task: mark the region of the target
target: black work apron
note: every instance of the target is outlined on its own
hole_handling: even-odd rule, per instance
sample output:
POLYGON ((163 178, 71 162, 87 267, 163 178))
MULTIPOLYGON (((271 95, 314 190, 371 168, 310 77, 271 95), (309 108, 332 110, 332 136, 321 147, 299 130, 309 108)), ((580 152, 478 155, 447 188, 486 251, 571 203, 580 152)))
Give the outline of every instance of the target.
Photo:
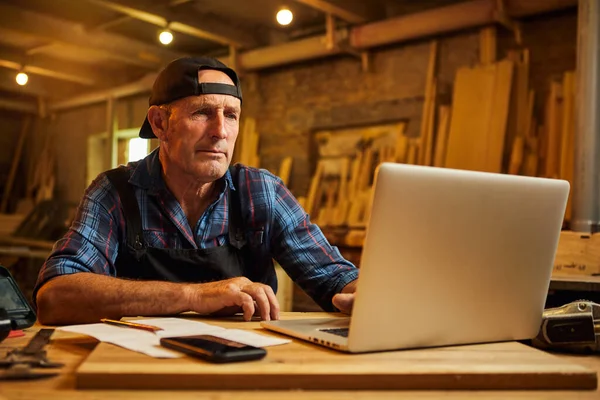
POLYGON ((156 248, 147 246, 144 240, 140 212, 133 186, 128 183, 129 174, 125 168, 120 167, 106 172, 107 176, 118 191, 125 217, 126 243, 121 242, 115 265, 118 277, 139 280, 156 280, 176 282, 201 283, 222 280, 234 277, 244 276, 254 282, 260 282, 271 286, 275 293, 277 289, 277 280, 271 259, 259 259, 257 248, 262 242, 258 243, 251 238, 256 235, 246 229, 241 213, 241 208, 238 193, 227 186, 229 208, 229 243, 212 248, 200 249, 182 249, 156 248))

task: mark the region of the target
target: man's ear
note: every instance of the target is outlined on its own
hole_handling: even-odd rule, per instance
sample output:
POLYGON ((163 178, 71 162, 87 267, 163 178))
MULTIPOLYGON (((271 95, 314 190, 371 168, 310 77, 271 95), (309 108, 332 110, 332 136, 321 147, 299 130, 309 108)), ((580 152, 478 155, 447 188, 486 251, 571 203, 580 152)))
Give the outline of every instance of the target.
POLYGON ((166 134, 168 127, 168 123, 169 115, 165 109, 155 105, 154 105, 149 108, 148 113, 148 120, 152 128, 154 133, 160 141, 166 140, 167 136, 166 134))

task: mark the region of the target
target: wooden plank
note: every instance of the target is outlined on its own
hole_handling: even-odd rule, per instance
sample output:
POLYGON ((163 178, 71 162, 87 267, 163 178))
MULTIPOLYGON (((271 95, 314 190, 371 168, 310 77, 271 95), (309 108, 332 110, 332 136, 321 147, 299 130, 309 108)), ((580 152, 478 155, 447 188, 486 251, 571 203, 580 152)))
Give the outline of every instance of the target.
POLYGON ((547 139, 546 165, 545 170, 545 176, 551 178, 558 178, 559 174, 560 136, 560 131, 562 116, 560 112, 559 98, 562 96, 562 84, 557 82, 552 82, 551 87, 550 94, 548 98, 546 112, 546 121, 545 123, 547 139))
POLYGON ((372 168, 373 160, 373 149, 370 147, 364 150, 364 156, 363 161, 360 167, 360 174, 358 183, 357 190, 361 191, 370 186, 370 182, 373 172, 372 168))
POLYGON ((574 156, 575 150, 574 146, 575 134, 574 104, 575 86, 575 77, 573 72, 569 71, 564 74, 563 85, 563 105, 562 110, 563 114, 561 132, 560 161, 559 175, 561 179, 569 180, 571 186, 571 190, 569 196, 565 213, 565 219, 570 222, 572 211, 572 204, 574 164, 575 163, 574 156))
POLYGON ((238 161, 239 162, 245 165, 257 167, 257 156, 258 136, 256 133, 256 120, 251 117, 247 117, 243 124, 241 145, 240 154, 238 161))
POLYGON ((436 104, 435 101, 435 95, 437 88, 437 79, 434 78, 431 90, 432 91, 431 95, 430 104, 428 109, 429 113, 427 116, 428 121, 427 122, 426 139, 425 146, 423 152, 424 154, 422 159, 423 165, 432 166, 433 150, 434 135, 435 113, 436 104))
POLYGON ((12 188, 19 164, 20 164, 22 151, 28 134, 31 123, 32 116, 24 117, 22 125, 14 155, 2 198, 2 202, 0 206, 0 212, 2 213, 6 212, 12 188))
POLYGON ((430 53, 426 79, 423 110, 422 114, 420 132, 420 144, 419 148, 422 150, 419 156, 419 164, 424 165, 426 161, 426 150, 428 147, 428 141, 431 139, 427 136, 430 131, 428 126, 430 122, 430 115, 433 111, 431 109, 435 107, 434 103, 435 93, 435 79, 437 56, 437 50, 438 44, 436 39, 430 43, 430 53))
POLYGON ((578 275, 587 275, 600 274, 600 233, 593 234, 569 231, 561 232, 554 263, 553 273, 557 274, 578 275))
POLYGON ((446 167, 491 172, 501 172, 502 160, 511 87, 513 66, 511 61, 505 60, 490 66, 471 68, 460 68, 457 72, 454 91, 454 100, 446 160, 446 167))
POLYGON ((435 149, 434 166, 439 167, 444 167, 447 145, 450 120, 451 107, 444 105, 440 106, 439 113, 440 119, 437 132, 435 149))
MULTIPOLYGON (((324 165, 322 161, 319 161, 314 175, 313 176, 307 199, 305 206, 305 210, 309 215, 314 216, 310 213, 318 212, 315 206, 316 200, 317 192, 319 188, 322 177, 324 165)), ((318 216, 315 213, 314 217, 318 216)))
POLYGON ((411 138, 409 141, 408 151, 406 163, 412 165, 416 164, 417 160, 418 152, 419 142, 416 138, 411 138))
POLYGON ((497 45, 496 36, 496 26, 488 26, 480 29, 480 64, 484 65, 488 65, 496 62, 497 45))
POLYGON ((287 186, 289 182, 289 179, 291 171, 293 158, 291 157, 285 157, 281 162, 278 176, 282 179, 283 183, 287 186))
MULTIPOLYGON (((370 389, 384 390, 399 389, 453 390, 458 389, 594 389, 597 385, 596 372, 553 355, 516 342, 455 346, 405 351, 395 351, 360 354, 345 354, 294 339, 292 343, 267 348, 267 356, 262 360, 239 363, 213 364, 186 356, 176 359, 156 359, 107 343, 100 343, 75 371, 75 384, 78 389, 142 389, 151 390, 174 389, 228 390, 249 389, 357 390, 370 389)), ((232 322, 227 327, 254 330, 266 335, 275 335, 259 328, 257 323, 232 322)))
POLYGON ((395 153, 395 162, 402 163, 406 162, 408 145, 408 138, 404 134, 404 125, 402 125, 402 129, 398 131, 398 135, 396 144, 395 153))
POLYGON ((524 137, 520 136, 516 136, 513 142, 513 147, 509 167, 509 174, 518 175, 521 169, 521 166, 523 162, 524 145, 525 141, 524 137))
MULTIPOLYGON (((533 177, 538 176, 538 168, 539 160, 538 153, 539 141, 537 137, 532 138, 528 138, 528 144, 529 149, 525 160, 524 171, 524 175, 533 177)), ((532 130, 537 130, 534 126, 532 130)))
POLYGON ((489 122, 491 118, 493 97, 495 84, 496 66, 470 68, 464 67, 457 69, 453 93, 453 103, 445 166, 449 168, 475 170, 482 169, 486 162, 489 122))
POLYGON ((509 110, 508 122, 507 122, 505 158, 510 160, 514 140, 518 136, 525 136, 527 132, 526 126, 529 118, 528 107, 529 77, 529 50, 525 49, 522 51, 513 50, 508 52, 508 59, 514 62, 514 73, 509 110))
POLYGON ((496 64, 494 88, 492 100, 492 104, 491 115, 487 132, 487 145, 485 155, 485 162, 480 170, 492 172, 502 172, 502 160, 504 148, 507 123, 514 65, 511 61, 505 60, 496 64))
POLYGON ((349 190, 349 184, 348 179, 350 167, 350 160, 348 157, 344 157, 341 162, 340 187, 338 193, 337 203, 334 211, 333 222, 334 225, 342 225, 346 223, 346 218, 349 206, 349 198, 348 194, 349 190))
POLYGON ((362 163, 363 153, 362 151, 358 151, 356 156, 352 162, 352 167, 351 178, 350 183, 348 189, 348 198, 352 199, 356 195, 357 191, 360 174, 360 167, 362 163))

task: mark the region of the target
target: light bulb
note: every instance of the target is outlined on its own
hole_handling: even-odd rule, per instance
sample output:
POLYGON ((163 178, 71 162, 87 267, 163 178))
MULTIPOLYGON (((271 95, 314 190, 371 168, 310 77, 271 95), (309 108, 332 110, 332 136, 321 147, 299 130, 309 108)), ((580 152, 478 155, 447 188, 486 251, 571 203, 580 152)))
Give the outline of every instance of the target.
POLYGON ((28 80, 28 76, 27 74, 23 72, 19 72, 16 76, 16 83, 22 86, 27 84, 28 80))
POLYGON ((173 34, 168 30, 164 30, 160 32, 159 36, 159 40, 163 45, 167 45, 171 43, 173 40, 173 34))
POLYGON ((281 25, 287 25, 291 23, 293 19, 293 13, 288 9, 283 9, 279 10, 276 16, 277 22, 281 25))

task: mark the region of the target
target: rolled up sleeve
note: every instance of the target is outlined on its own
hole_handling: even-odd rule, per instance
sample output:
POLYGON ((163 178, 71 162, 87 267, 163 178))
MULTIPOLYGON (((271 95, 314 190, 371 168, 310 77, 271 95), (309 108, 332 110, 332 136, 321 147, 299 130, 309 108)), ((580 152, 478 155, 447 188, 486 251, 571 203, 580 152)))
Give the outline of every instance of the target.
POLYGON ((33 292, 33 300, 35 304, 38 290, 46 283, 55 277, 82 272, 89 272, 107 275, 115 276, 115 261, 117 256, 119 231, 123 225, 118 197, 111 191, 112 186, 106 177, 100 177, 90 185, 78 207, 76 215, 67 233, 55 243, 51 252, 40 270, 33 292))

